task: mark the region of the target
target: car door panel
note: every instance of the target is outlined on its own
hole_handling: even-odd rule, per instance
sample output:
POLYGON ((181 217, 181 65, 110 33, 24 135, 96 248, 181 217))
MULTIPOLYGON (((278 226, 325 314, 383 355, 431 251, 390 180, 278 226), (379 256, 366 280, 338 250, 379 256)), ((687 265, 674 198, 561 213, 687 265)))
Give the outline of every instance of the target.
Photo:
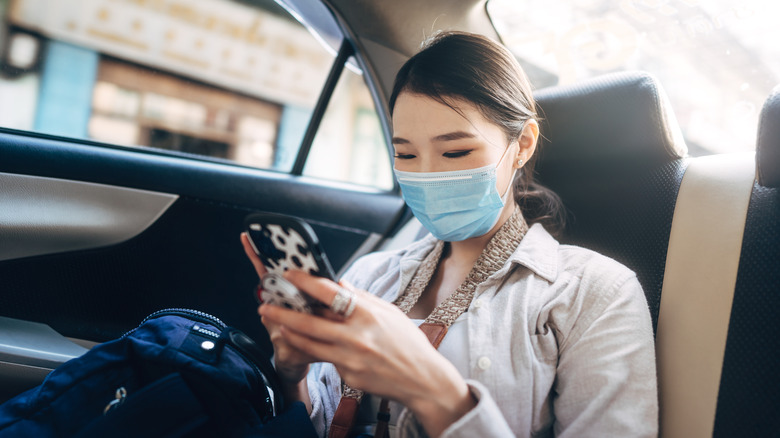
MULTIPOLYGON (((21 192, 0 197, 4 217, 27 207, 29 216, 49 216, 38 220, 49 224, 49 235, 4 222, 0 246, 6 247, 9 235, 24 235, 31 246, 54 245, 68 233, 68 222, 92 223, 90 208, 82 208, 75 218, 73 211, 81 195, 83 205, 104 204, 106 193, 138 193, 167 199, 168 205, 158 209, 158 217, 141 232, 124 239, 71 248, 63 252, 0 260, 0 308, 3 316, 45 323, 65 336, 101 342, 122 334, 151 312, 166 307, 190 307, 209 312, 242 329, 268 347, 266 335, 257 315, 253 292, 258 280, 239 243, 245 215, 254 211, 268 211, 299 216, 310 221, 336 271, 357 252, 391 231, 403 213, 403 202, 397 194, 239 166, 180 155, 108 146, 6 130, 0 132, 0 170, 7 179, 44 181, 26 202, 21 192), (71 196, 65 186, 99 188, 91 199, 87 191, 71 196), (61 207, 64 202, 71 210, 66 214, 61 207)), ((144 210, 141 200, 112 200, 118 205, 113 212, 144 210)), ((76 244, 97 239, 104 230, 98 226, 85 233, 77 234, 76 244)), ((105 219, 105 228, 113 231, 116 221, 105 219)), ((15 240, 16 251, 26 241, 15 240)))
POLYGON ((0 317, 0 331, 4 335, 0 344, 0 402, 4 401, 16 394, 36 385, 53 369, 68 360, 79 356, 87 351, 86 347, 72 342, 44 324, 3 317, 0 317))
POLYGON ((399 196, 382 190, 265 170, 239 166, 227 161, 206 160, 202 157, 183 153, 163 152, 154 149, 121 147, 14 131, 0 128, 0 172, 43 176, 135 188, 211 200, 256 208, 269 201, 273 202, 273 210, 288 214, 301 213, 302 217, 313 216, 306 212, 316 212, 315 217, 324 222, 373 231, 381 234, 387 231, 388 225, 396 220, 403 203, 399 196), (370 214, 353 214, 365 208, 370 214), (389 211, 395 212, 389 217, 385 214, 389 211), (350 196, 339 196, 349 192, 350 196))

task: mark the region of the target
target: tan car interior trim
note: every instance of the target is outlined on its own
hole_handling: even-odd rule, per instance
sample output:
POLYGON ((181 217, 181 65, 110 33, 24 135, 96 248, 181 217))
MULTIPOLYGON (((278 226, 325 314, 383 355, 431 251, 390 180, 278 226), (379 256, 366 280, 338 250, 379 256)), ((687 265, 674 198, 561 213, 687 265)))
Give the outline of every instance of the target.
POLYGON ((755 162, 754 153, 711 156, 693 159, 683 178, 676 203, 667 256, 656 338, 659 384, 660 436, 693 438, 712 436, 728 328, 748 207, 755 176, 755 162))

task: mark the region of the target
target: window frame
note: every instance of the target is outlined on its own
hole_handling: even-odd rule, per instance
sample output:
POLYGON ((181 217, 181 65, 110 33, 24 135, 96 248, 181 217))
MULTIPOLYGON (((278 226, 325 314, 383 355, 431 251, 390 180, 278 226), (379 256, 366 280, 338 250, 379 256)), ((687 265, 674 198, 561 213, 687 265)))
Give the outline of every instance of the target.
POLYGON ((304 168, 313 144, 314 140, 331 99, 334 91, 349 58, 353 55, 355 51, 351 43, 345 38, 344 38, 338 52, 327 78, 321 91, 298 150, 295 161, 289 173, 295 176, 302 176, 304 168))

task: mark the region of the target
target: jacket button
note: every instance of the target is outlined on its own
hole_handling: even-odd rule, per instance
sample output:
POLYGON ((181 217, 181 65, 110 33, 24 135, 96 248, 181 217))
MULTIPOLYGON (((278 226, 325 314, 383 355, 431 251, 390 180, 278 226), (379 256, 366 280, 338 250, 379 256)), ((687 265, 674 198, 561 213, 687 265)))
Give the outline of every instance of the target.
POLYGON ((482 301, 479 299, 478 299, 474 301, 473 305, 474 309, 479 309, 482 305, 482 301))
POLYGON ((483 356, 484 357, 480 357, 477 363, 477 366, 482 370, 487 370, 491 365, 491 361, 489 357, 483 356))

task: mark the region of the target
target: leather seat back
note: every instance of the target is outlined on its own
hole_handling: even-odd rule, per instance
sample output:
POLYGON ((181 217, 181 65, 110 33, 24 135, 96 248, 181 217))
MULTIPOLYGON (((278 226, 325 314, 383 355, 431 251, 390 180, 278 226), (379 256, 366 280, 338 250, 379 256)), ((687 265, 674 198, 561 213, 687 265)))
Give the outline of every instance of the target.
POLYGON ((668 242, 677 194, 687 163, 684 157, 687 151, 678 126, 661 87, 653 76, 640 72, 628 72, 604 76, 570 86, 538 90, 535 95, 540 108, 541 130, 540 156, 536 168, 539 180, 560 195, 569 214, 563 242, 584 246, 616 259, 635 271, 646 293, 655 330, 657 322, 668 242))

